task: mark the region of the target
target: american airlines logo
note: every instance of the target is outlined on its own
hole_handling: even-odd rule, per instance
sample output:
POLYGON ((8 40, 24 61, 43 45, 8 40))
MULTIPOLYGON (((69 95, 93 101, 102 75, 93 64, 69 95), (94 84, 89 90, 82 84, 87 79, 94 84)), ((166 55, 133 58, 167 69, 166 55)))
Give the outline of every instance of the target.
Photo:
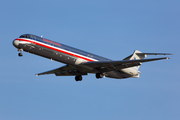
POLYGON ((132 60, 136 60, 135 56, 133 59, 132 57, 132 60))
POLYGON ((43 38, 43 41, 51 43, 56 45, 61 46, 61 44, 48 40, 43 38))

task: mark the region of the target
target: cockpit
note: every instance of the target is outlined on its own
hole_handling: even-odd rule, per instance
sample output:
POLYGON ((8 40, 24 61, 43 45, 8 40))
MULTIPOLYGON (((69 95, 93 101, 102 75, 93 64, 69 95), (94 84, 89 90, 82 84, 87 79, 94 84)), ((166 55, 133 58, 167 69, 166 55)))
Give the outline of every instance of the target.
POLYGON ((18 38, 30 38, 32 37, 28 34, 23 34, 25 35, 22 35, 18 38))
POLYGON ((29 34, 24 34, 19 37, 20 38, 25 38, 37 40, 42 40, 42 38, 35 35, 29 34))

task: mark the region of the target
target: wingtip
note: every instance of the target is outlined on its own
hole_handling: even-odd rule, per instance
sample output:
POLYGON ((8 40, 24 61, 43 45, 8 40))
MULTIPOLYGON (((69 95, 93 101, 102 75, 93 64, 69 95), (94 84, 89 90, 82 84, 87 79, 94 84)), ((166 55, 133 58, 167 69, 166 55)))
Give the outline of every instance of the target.
POLYGON ((165 59, 171 59, 169 57, 165 57, 165 59))
POLYGON ((38 76, 40 75, 36 74, 34 75, 38 76))

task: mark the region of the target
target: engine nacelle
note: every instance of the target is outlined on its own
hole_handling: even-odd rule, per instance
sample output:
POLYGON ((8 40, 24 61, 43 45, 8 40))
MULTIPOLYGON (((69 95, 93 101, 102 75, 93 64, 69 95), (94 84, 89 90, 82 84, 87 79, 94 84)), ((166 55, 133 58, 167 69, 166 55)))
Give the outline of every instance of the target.
POLYGON ((135 67, 130 67, 132 68, 125 68, 120 70, 132 76, 139 76, 140 71, 137 71, 139 70, 135 67))
POLYGON ((79 58, 77 60, 76 58, 75 65, 79 65, 79 64, 87 62, 86 60, 79 58))

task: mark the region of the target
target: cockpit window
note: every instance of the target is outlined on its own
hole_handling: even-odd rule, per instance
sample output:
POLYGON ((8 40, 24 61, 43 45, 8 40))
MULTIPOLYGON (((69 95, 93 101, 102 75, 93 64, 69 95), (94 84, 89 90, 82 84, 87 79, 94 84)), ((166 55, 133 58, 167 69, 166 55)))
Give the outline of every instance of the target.
POLYGON ((26 38, 25 35, 22 35, 18 38, 26 38))
POLYGON ((25 36, 28 38, 30 38, 30 35, 25 36))
POLYGON ((22 35, 18 38, 30 38, 30 35, 26 34, 28 35, 22 35))

